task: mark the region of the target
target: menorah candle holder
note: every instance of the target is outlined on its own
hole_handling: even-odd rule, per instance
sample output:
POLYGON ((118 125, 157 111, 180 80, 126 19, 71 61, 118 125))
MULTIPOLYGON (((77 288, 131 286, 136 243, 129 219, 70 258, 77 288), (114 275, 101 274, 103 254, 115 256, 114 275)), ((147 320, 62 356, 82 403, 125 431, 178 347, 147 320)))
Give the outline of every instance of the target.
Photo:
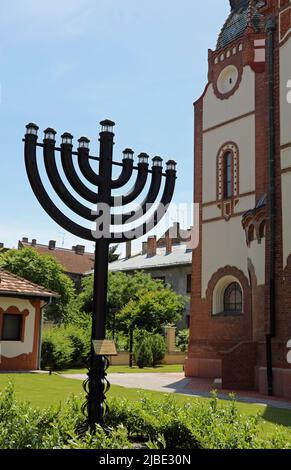
POLYGON ((73 136, 68 133, 62 135, 61 147, 56 147, 56 130, 49 128, 45 130, 43 143, 38 143, 38 125, 31 123, 26 126, 25 143, 25 162, 27 174, 33 191, 40 204, 50 217, 65 230, 78 237, 95 243, 94 281, 91 348, 88 366, 88 377, 85 382, 86 400, 84 408, 86 419, 84 428, 94 432, 96 425, 105 426, 104 421, 106 410, 106 394, 109 389, 107 377, 108 360, 106 351, 102 346, 106 336, 106 324, 109 248, 112 243, 122 243, 140 238, 157 226, 167 211, 172 200, 176 181, 176 161, 167 161, 165 174, 163 171, 163 160, 159 157, 155 157, 150 168, 148 154, 139 154, 137 167, 134 163, 134 152, 130 149, 124 150, 122 162, 113 161, 114 134, 113 130, 116 123, 105 119, 101 124, 99 157, 90 156, 90 140, 84 136, 79 139, 77 151, 73 151, 73 136), (43 149, 44 166, 50 183, 59 199, 76 215, 95 225, 91 229, 77 223, 59 209, 50 197, 42 181, 37 162, 37 147, 43 149), (112 209, 124 207, 137 201, 146 186, 149 174, 151 181, 145 199, 135 209, 128 212, 116 214, 112 209), (122 188, 129 182, 134 172, 136 172, 135 184, 128 193, 117 196, 113 195, 113 191, 122 188), (71 187, 85 202, 80 202, 68 188, 58 169, 58 164, 62 166, 64 174, 71 187), (113 178, 113 165, 121 168, 120 176, 116 179, 113 178), (164 188, 160 203, 156 206, 163 179, 165 179, 164 188), (92 163, 100 166, 97 173, 93 168, 92 163), (94 344, 100 346, 99 354, 94 348, 94 344), (118 226, 122 228, 118 233, 113 229, 118 226), (150 210, 154 204, 154 209, 149 216, 150 210), (129 223, 131 228, 125 228, 129 223), (78 164, 79 171, 75 170, 78 164))

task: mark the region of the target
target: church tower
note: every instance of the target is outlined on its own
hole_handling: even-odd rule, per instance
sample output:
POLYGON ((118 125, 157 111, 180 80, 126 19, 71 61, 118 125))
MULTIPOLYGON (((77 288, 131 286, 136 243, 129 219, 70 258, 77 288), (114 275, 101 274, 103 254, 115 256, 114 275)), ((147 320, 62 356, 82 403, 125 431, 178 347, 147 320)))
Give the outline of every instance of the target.
POLYGON ((219 35, 216 48, 208 52, 208 82, 203 94, 195 103, 195 203, 199 204, 200 242, 193 255, 192 298, 189 353, 185 368, 188 377, 205 377, 222 380, 223 389, 258 390, 262 393, 291 398, 291 366, 287 361, 287 343, 291 338, 291 0, 230 0, 230 13, 219 35))

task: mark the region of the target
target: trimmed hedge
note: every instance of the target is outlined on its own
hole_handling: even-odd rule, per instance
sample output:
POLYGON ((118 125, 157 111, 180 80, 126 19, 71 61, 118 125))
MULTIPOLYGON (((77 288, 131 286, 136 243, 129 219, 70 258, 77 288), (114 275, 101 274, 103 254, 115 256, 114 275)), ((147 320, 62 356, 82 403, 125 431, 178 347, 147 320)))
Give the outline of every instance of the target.
POLYGON ((78 437, 76 431, 76 427, 82 422, 83 418, 81 412, 81 402, 75 399, 71 399, 64 405, 57 410, 52 408, 43 410, 35 410, 27 403, 16 401, 13 386, 10 384, 0 395, 0 449, 123 449, 132 447, 127 437, 127 432, 122 425, 118 427, 108 436, 102 429, 98 428, 94 436, 87 434, 82 438, 78 437))
POLYGON ((132 447, 132 442, 146 442, 148 448, 159 449, 290 449, 290 434, 278 428, 274 438, 264 439, 260 437, 259 416, 247 417, 240 414, 234 400, 226 404, 220 404, 215 393, 210 401, 203 401, 199 400, 183 405, 178 404, 171 395, 159 400, 148 399, 142 395, 138 402, 132 402, 122 399, 108 399, 109 411, 106 416, 106 425, 112 428, 111 434, 106 434, 102 429, 98 428, 93 436, 86 434, 82 438, 76 433, 76 429, 83 423, 84 418, 80 409, 84 398, 71 398, 68 402, 56 409, 35 410, 29 404, 16 401, 11 383, 0 395, 0 449, 127 449, 132 447))
POLYGON ((59 326, 47 329, 44 329, 42 343, 42 359, 41 364, 43 369, 48 368, 55 370, 60 370, 72 367, 80 367, 85 366, 90 350, 90 334, 84 329, 75 325, 70 325, 66 326, 59 326))

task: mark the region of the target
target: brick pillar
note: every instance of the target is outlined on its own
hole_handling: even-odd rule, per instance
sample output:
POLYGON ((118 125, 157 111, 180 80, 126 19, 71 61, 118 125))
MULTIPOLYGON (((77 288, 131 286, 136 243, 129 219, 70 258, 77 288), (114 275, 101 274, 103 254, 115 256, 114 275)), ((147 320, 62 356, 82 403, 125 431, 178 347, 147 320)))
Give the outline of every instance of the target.
POLYGON ((55 250, 56 246, 56 241, 50 240, 49 243, 49 250, 55 250))
POLYGON ((168 231, 165 236, 166 255, 168 255, 172 253, 172 239, 168 231))
POLYGON ((147 255, 148 257, 152 257, 156 256, 157 250, 157 237, 155 236, 153 236, 148 238, 147 247, 147 255))
POLYGON ((165 329, 166 342, 167 352, 170 353, 171 353, 176 351, 176 327, 172 326, 166 326, 165 329))
POLYGON ((131 241, 127 241, 126 244, 126 259, 130 259, 132 255, 132 245, 131 241))

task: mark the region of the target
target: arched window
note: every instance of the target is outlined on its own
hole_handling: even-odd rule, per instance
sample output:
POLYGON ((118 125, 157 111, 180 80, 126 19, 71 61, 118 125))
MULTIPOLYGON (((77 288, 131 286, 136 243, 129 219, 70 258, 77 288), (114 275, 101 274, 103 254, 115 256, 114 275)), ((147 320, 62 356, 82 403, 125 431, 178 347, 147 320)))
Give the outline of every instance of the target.
POLYGON ((225 153, 224 158, 224 199, 228 199, 232 198, 233 194, 233 175, 232 168, 233 158, 232 153, 229 151, 225 153))
MULTIPOLYGON (((239 150, 237 146, 234 142, 230 142, 223 145, 219 150, 217 157, 217 201, 219 204, 224 201, 227 205, 231 199, 239 197, 240 190, 239 185, 239 150)), ((221 208, 223 217, 225 214, 225 204, 221 204, 219 207, 221 208)), ((231 210, 230 216, 232 215, 233 209, 232 205, 228 204, 231 210)))
POLYGON ((229 314, 241 314, 243 310, 243 299, 242 290, 240 286, 237 282, 233 282, 225 289, 224 296, 224 313, 229 314))

